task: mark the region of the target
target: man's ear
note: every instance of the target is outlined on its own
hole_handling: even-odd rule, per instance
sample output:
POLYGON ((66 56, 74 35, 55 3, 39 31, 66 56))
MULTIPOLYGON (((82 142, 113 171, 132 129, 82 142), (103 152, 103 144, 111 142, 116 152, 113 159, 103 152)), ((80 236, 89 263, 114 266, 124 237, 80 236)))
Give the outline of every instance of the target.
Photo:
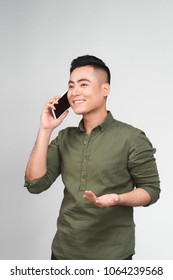
POLYGON ((105 83, 104 85, 103 83, 103 88, 104 96, 107 97, 110 91, 110 84, 109 83, 105 83))

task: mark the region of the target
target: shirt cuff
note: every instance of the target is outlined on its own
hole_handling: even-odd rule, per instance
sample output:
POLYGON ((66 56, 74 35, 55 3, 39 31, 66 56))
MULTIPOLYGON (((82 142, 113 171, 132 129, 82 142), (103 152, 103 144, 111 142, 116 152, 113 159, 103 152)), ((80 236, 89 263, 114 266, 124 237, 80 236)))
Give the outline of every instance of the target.
POLYGON ((42 177, 37 179, 31 180, 28 179, 26 175, 24 178, 25 182, 24 183, 24 187, 26 187, 29 192, 34 194, 38 194, 46 190, 50 187, 50 183, 48 179, 46 174, 42 177))

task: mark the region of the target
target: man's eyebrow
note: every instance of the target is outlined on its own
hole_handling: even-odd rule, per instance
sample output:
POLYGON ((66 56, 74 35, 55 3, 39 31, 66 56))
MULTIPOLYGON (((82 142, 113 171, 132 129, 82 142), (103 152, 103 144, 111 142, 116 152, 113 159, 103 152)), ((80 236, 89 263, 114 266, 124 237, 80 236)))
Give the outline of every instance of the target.
POLYGON ((74 82, 70 80, 69 80, 68 84, 74 84, 74 82))
MULTIPOLYGON (((77 82, 77 83, 82 82, 84 81, 92 83, 91 82, 89 79, 83 78, 81 80, 80 78, 77 82)), ((70 80, 69 80, 68 84, 74 84, 74 81, 70 80)))
POLYGON ((78 83, 80 82, 87 81, 85 82, 90 82, 91 84, 91 81, 89 79, 83 78, 77 81, 78 83))

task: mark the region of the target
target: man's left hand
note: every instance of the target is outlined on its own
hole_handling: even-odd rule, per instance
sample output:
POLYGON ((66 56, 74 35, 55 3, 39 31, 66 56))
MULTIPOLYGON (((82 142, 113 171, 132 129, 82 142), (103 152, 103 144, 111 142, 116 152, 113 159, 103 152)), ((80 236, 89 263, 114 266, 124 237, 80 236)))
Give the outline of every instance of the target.
POLYGON ((102 207, 106 207, 118 205, 118 204, 120 200, 119 195, 117 194, 106 194, 98 197, 91 191, 85 191, 85 195, 83 196, 85 200, 86 199, 89 202, 98 206, 102 207))

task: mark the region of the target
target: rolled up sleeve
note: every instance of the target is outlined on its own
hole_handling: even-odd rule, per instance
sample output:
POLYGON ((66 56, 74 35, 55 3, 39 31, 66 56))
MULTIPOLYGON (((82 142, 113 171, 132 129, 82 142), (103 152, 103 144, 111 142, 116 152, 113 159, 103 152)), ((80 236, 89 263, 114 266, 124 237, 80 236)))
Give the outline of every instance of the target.
POLYGON ((47 156, 47 171, 45 175, 43 177, 32 180, 33 181, 29 180, 25 175, 25 180, 24 187, 26 187, 30 193, 37 194, 38 194, 48 189, 53 183, 60 174, 61 170, 61 165, 59 152, 58 145, 58 137, 57 137, 49 144, 47 156))
POLYGON ((129 153, 128 166, 130 174, 134 182, 135 187, 137 188, 141 188, 145 190, 150 194, 151 200, 149 205, 154 203, 159 199, 160 193, 160 181, 157 167, 156 162, 154 155, 156 151, 156 149, 152 147, 151 143, 144 133, 141 131, 133 140, 130 147, 129 153))

